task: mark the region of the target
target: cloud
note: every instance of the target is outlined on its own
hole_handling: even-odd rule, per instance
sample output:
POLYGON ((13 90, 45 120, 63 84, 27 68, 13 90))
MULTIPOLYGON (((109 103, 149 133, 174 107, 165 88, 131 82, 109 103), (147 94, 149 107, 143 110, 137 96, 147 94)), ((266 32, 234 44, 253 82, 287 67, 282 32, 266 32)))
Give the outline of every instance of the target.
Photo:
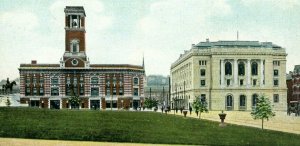
POLYGON ((288 11, 297 7, 300 6, 300 1, 298 0, 262 0, 264 1, 258 0, 241 0, 242 4, 249 7, 254 7, 261 6, 267 9, 273 8, 278 9, 276 8, 283 10, 288 10, 288 11))

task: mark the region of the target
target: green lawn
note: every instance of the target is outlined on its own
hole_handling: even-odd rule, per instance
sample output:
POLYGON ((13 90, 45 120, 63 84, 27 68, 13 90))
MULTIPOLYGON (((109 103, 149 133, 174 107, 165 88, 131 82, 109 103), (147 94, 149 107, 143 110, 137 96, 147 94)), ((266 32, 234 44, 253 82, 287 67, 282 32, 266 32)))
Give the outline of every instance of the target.
POLYGON ((234 125, 228 125, 222 128, 217 125, 220 123, 190 118, 185 118, 182 116, 167 115, 159 113, 149 112, 108 111, 78 110, 51 110, 27 108, 0 108, 0 137, 11 137, 24 138, 47 139, 74 140, 102 141, 125 142, 143 143, 182 144, 195 144, 216 145, 220 144, 225 145, 300 145, 300 135, 267 130, 262 131, 261 129, 234 125))

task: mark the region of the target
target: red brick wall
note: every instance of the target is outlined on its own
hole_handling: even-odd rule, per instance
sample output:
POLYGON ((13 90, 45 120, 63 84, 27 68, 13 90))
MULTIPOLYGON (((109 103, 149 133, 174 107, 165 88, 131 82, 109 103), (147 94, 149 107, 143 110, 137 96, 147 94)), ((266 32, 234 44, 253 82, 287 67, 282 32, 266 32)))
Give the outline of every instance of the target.
MULTIPOLYGON (((62 101, 62 108, 67 108, 67 103, 68 99, 67 98, 63 98, 62 101)), ((69 106, 70 108, 70 104, 69 102, 69 106)))
POLYGON ((106 103, 105 98, 101 98, 101 101, 102 109, 106 109, 106 103))
POLYGON ((40 98, 40 107, 42 108, 42 101, 44 103, 44 107, 43 108, 48 108, 49 104, 49 99, 47 98, 40 98))
POLYGON ((130 108, 131 100, 133 99, 129 98, 118 98, 117 104, 118 108, 119 109, 123 108, 122 107, 125 109, 129 109, 130 108), (122 99, 123 101, 123 106, 122 105, 122 99))
POLYGON ((85 51, 85 31, 75 31, 67 30, 66 33, 65 43, 66 51, 70 51, 70 41, 74 39, 78 39, 80 41, 79 44, 79 50, 81 51, 85 51))
POLYGON ((78 65, 74 66, 73 66, 71 61, 74 59, 70 59, 66 61, 65 66, 66 67, 84 67, 84 65, 85 65, 83 61, 79 59, 77 59, 78 61, 78 65))
POLYGON ((88 108, 88 104, 89 100, 88 98, 81 98, 81 106, 80 104, 81 108, 83 108, 88 108), (82 102, 84 106, 85 107, 82 107, 82 102))

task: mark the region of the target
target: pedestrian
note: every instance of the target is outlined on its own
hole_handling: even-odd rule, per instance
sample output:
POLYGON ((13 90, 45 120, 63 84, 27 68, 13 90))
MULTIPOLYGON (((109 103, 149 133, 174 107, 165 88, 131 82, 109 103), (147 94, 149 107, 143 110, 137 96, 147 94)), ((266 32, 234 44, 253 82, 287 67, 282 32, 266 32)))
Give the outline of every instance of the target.
POLYGON ((189 108, 190 114, 191 116, 192 109, 191 105, 189 108))
POLYGON ((183 108, 182 106, 180 109, 181 114, 182 114, 183 108))
POLYGON ((161 112, 163 113, 164 106, 161 107, 161 112))

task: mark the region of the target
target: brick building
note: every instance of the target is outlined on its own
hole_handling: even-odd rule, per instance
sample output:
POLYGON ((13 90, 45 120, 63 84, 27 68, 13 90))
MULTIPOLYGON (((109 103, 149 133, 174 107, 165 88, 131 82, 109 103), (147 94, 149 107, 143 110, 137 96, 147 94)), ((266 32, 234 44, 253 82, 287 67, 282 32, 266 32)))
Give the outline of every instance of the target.
POLYGON ((287 78, 286 83, 288 88, 287 95, 288 99, 287 97, 287 103, 290 104, 292 102, 296 102, 296 101, 300 102, 300 65, 295 65, 294 70, 294 71, 288 73, 290 74, 287 74, 287 78))
POLYGON ((20 71, 20 100, 21 104, 27 104, 32 107, 49 108, 54 108, 58 109, 65 108, 70 108, 74 106, 69 101, 71 95, 78 95, 81 100, 79 108, 113 109, 128 108, 134 109, 142 105, 144 97, 144 88, 145 74, 144 65, 114 64, 90 64, 90 63, 86 54, 85 33, 85 17, 86 15, 83 7, 77 6, 67 6, 64 11, 65 13, 65 51, 61 59, 59 64, 39 64, 34 60, 29 64, 20 64, 19 73, 20 71))

